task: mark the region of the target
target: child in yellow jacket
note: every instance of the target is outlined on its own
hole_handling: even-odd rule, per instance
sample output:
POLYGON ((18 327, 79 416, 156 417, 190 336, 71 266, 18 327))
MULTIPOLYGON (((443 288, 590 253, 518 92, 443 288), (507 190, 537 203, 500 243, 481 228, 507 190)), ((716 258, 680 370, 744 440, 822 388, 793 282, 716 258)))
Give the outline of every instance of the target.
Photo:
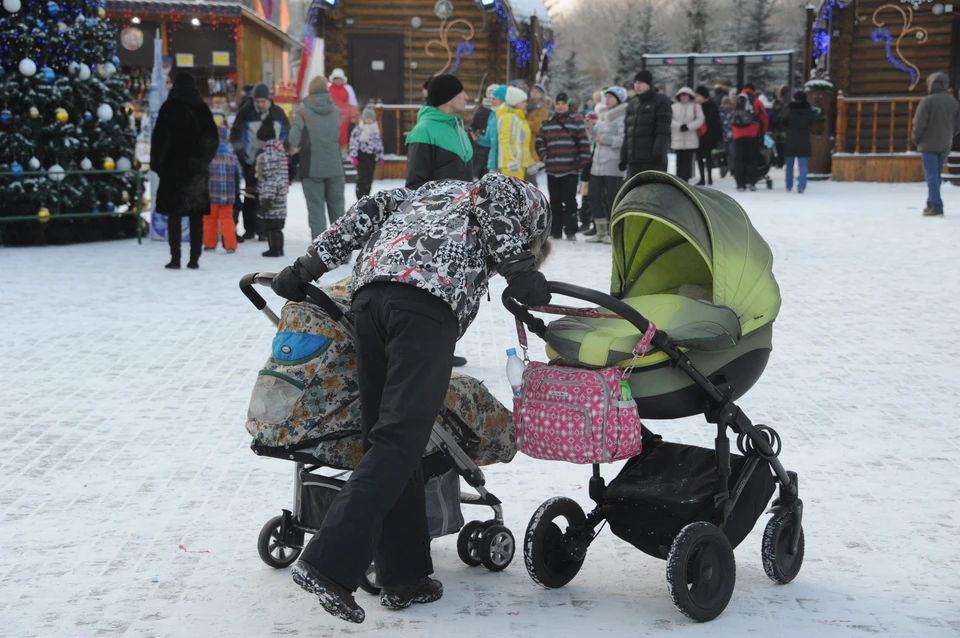
POLYGON ((502 114, 498 113, 498 164, 502 173, 509 176, 526 180, 528 170, 536 164, 536 160, 531 151, 532 134, 526 118, 527 94, 518 88, 510 86, 507 91, 502 114))

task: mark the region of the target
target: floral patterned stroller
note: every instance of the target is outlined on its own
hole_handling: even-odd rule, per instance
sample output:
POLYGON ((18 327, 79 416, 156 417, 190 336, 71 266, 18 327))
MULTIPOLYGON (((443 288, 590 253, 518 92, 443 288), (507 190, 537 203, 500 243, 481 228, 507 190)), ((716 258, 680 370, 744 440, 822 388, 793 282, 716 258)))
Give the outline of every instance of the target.
MULTIPOLYGON (((288 567, 297 559, 303 547, 305 533, 316 533, 330 504, 362 456, 360 407, 353 330, 349 312, 349 279, 324 289, 308 286, 308 300, 302 303, 286 303, 278 318, 255 289, 254 284, 270 286, 273 273, 246 274, 240 281, 241 292, 278 327, 269 359, 259 374, 252 393, 246 428, 253 439, 251 447, 256 454, 295 462, 293 508, 269 520, 261 531, 258 544, 260 558, 274 568, 288 567)), ((485 489, 485 477, 479 466, 511 461, 516 453, 516 438, 512 415, 479 380, 455 373, 423 459, 428 525, 432 538, 460 531, 457 546, 459 557, 469 566, 483 565, 492 571, 504 570, 514 558, 515 546, 513 534, 503 524, 501 501, 485 489), (492 520, 464 522, 460 504, 488 506, 494 511, 492 520), (478 493, 460 493, 460 477, 478 493)), ((380 593, 373 564, 360 587, 372 594, 380 593)))

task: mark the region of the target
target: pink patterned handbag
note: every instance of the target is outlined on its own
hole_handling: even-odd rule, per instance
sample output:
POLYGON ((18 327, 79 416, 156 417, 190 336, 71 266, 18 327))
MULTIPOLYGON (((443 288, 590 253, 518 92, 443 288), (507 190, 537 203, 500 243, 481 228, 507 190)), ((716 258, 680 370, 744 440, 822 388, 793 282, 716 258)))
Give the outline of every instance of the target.
MULTIPOLYGON (((611 367, 596 370, 555 365, 537 362, 529 363, 523 375, 520 396, 514 398, 514 419, 517 426, 518 450, 534 458, 583 464, 604 463, 633 457, 641 452, 641 422, 627 382, 637 359, 645 354, 657 328, 651 321, 649 327, 633 350, 634 358, 627 368, 611 367)), ((604 314, 596 310, 550 306, 531 309, 537 311, 558 314, 620 318, 619 315, 604 314)), ((522 322, 517 321, 518 334, 524 353, 528 347, 522 322)))

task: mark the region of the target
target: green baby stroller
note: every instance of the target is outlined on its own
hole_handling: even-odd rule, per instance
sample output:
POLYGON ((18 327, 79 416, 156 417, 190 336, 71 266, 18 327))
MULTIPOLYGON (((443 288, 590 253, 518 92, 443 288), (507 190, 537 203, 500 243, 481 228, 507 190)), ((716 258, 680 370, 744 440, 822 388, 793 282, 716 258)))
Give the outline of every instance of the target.
POLYGON ((589 495, 597 507, 587 515, 571 498, 553 498, 541 505, 530 521, 524 541, 525 564, 534 581, 549 588, 564 586, 578 574, 598 527, 606 520, 614 533, 647 554, 667 560, 667 579, 672 599, 681 612, 698 622, 714 619, 726 608, 735 587, 734 548, 748 535, 767 506, 778 481, 781 488, 763 537, 761 553, 766 572, 776 583, 789 583, 801 569, 804 546, 797 476, 780 463, 781 439, 771 427, 753 424, 735 403, 761 376, 772 349, 772 327, 780 308, 780 292, 772 273, 772 253, 735 200, 713 189, 692 187, 669 175, 649 171, 631 179, 619 193, 611 220, 613 263, 611 295, 560 283, 549 283, 551 293, 584 300, 610 313, 550 306, 533 310, 571 315, 547 325, 505 294, 504 304, 516 318, 545 340, 552 365, 595 368, 634 366, 628 382, 642 419, 674 419, 701 414, 718 427, 714 450, 667 442, 643 428, 643 451, 629 461, 608 487, 594 463, 589 495), (653 350, 638 360, 634 355, 636 343, 654 323, 653 350), (739 455, 731 453, 727 429, 736 433, 739 455))

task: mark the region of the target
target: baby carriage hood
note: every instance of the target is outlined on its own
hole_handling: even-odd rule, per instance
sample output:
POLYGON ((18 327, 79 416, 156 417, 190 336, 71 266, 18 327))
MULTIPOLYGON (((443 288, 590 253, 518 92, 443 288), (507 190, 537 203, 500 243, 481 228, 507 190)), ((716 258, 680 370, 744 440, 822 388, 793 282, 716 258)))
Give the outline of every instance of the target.
POLYGON ((631 179, 620 192, 615 203, 611 224, 613 243, 613 264, 611 294, 620 298, 676 292, 682 286, 696 285, 706 289, 713 304, 730 308, 737 316, 744 336, 775 321, 782 299, 772 271, 773 259, 771 249, 755 229, 739 204, 727 195, 712 189, 691 187, 674 177, 660 172, 644 172, 631 179))

